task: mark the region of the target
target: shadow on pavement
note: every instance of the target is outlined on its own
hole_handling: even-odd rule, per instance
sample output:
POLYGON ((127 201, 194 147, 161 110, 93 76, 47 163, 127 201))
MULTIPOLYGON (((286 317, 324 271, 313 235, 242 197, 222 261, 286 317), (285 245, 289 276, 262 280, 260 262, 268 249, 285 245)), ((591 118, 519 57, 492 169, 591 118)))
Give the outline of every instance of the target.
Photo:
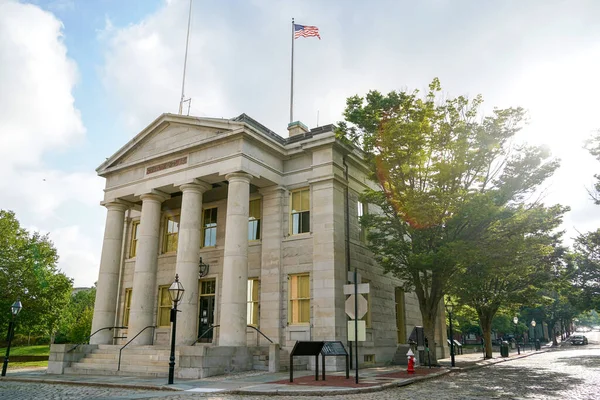
POLYGON ((581 356, 558 358, 557 362, 563 363, 567 365, 574 366, 580 366, 588 368, 600 368, 600 355, 582 355, 581 356))
POLYGON ((446 388, 440 387, 440 392, 447 390, 458 390, 476 398, 496 398, 508 396, 510 398, 526 398, 530 397, 543 398, 555 398, 556 394, 566 387, 571 387, 585 383, 584 380, 565 373, 556 372, 545 369, 538 370, 505 365, 495 366, 493 370, 489 368, 484 368, 465 374, 454 374, 444 377, 436 382, 442 383, 446 388))

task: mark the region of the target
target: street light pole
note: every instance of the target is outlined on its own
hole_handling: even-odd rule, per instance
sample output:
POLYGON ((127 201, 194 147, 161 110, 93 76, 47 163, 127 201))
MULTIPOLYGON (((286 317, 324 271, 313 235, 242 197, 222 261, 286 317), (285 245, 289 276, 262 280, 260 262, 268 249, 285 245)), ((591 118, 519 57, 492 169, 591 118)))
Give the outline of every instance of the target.
POLYGON ((2 368, 1 376, 6 376, 7 367, 8 365, 11 346, 11 342, 14 335, 14 331, 16 322, 16 318, 22 308, 22 305, 19 298, 17 300, 11 307, 11 319, 9 322, 7 341, 7 348, 2 368))
POLYGON ((168 291, 169 294, 173 303, 173 307, 171 310, 170 319, 172 323, 172 331, 169 368, 168 379, 168 384, 173 384, 174 379, 175 357, 176 326, 177 320, 177 303, 182 299, 184 291, 183 285, 179 281, 178 274, 176 274, 175 280, 169 288, 168 291))
POLYGON ((534 320, 532 320, 531 325, 533 327, 534 341, 535 351, 537 351, 537 342, 536 325, 536 321, 534 320))
POLYGON ((513 320, 515 327, 515 334, 514 336, 517 348, 518 354, 519 356, 520 354, 520 348, 519 343, 517 337, 517 330, 518 318, 516 315, 513 319, 513 320))
POLYGON ((449 298, 446 305, 446 309, 448 313, 449 317, 450 342, 451 367, 455 367, 455 354, 454 350, 453 329, 452 315, 453 309, 453 304, 449 298))

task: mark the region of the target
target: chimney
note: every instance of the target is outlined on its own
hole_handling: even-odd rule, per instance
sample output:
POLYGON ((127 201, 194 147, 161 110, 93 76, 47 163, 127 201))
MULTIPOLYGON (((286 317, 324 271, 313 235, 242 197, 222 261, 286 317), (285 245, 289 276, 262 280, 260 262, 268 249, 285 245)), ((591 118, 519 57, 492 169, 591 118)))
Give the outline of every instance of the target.
POLYGON ((309 128, 305 125, 299 121, 295 121, 290 123, 289 122, 288 127, 289 137, 295 136, 300 134, 304 134, 309 132, 309 128))

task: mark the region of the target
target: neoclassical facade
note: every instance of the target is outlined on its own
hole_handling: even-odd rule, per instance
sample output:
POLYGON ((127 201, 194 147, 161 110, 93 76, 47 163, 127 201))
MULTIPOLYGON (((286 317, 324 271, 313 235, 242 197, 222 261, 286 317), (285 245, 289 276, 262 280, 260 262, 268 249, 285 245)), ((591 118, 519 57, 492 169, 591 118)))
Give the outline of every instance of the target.
MULTIPOLYGON (((202 334, 201 343, 212 346, 258 346, 264 341, 254 327, 288 352, 297 340, 347 340, 347 317, 345 313, 343 287, 347 282, 347 271, 357 268, 371 288, 366 316, 367 336, 360 346, 360 362, 381 364, 392 360, 399 344, 405 343, 413 327, 421 323, 416 296, 403 292, 401 282, 381 271, 367 249, 358 218, 370 208, 359 201, 359 193, 371 185, 360 152, 337 140, 331 125, 310 129, 297 122, 288 127, 289 137, 283 138, 244 114, 230 120, 163 114, 102 164, 97 171, 106 181, 103 205, 107 208, 107 214, 92 331, 111 326, 123 326, 116 335, 111 331, 102 331, 92 337, 91 344, 122 344, 137 335, 133 345, 168 344, 170 334, 169 311, 171 305, 167 290, 177 273, 186 291, 178 307, 177 346, 191 346, 202 334), (205 267, 199 268, 200 258, 205 267)), ((443 318, 440 319, 438 344, 445 340, 443 318)))

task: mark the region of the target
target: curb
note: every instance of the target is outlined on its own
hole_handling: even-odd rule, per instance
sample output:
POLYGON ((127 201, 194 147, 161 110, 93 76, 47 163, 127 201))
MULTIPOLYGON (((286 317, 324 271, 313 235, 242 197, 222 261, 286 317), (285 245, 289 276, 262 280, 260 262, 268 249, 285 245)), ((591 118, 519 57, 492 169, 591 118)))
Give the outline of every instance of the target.
POLYGON ((357 394, 377 392, 392 388, 406 386, 421 381, 437 378, 450 372, 448 369, 444 369, 444 370, 424 376, 411 378, 400 382, 394 382, 373 386, 361 388, 352 388, 346 389, 340 388, 324 390, 305 390, 301 391, 293 390, 279 390, 269 391, 259 390, 237 389, 220 392, 218 394, 249 395, 274 396, 317 396, 328 395, 357 394))
POLYGON ((453 367, 455 368, 450 367, 450 372, 466 372, 472 370, 481 368, 486 367, 500 363, 508 362, 519 359, 528 357, 533 355, 540 354, 550 351, 551 349, 547 348, 539 351, 532 352, 515 356, 508 358, 503 358, 495 359, 491 361, 486 360, 481 364, 476 364, 468 366, 462 367, 453 367))
POLYGON ((134 384, 113 383, 105 382, 70 381, 54 379, 40 379, 30 378, 8 377, 0 377, 0 382, 4 381, 23 382, 31 382, 51 384, 57 385, 60 384, 78 386, 91 386, 116 388, 142 390, 165 391, 171 391, 176 392, 183 391, 183 389, 165 386, 138 385, 134 384))

